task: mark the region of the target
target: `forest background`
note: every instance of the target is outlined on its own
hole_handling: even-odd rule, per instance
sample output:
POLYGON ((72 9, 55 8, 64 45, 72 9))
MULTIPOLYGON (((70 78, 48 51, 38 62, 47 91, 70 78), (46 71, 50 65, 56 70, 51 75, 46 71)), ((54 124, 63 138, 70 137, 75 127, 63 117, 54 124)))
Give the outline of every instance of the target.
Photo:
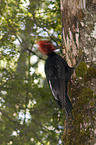
POLYGON ((24 145, 58 145, 62 144, 67 145, 82 145, 87 145, 89 144, 94 145, 96 141, 95 132, 96 132, 95 117, 96 111, 95 107, 96 99, 96 53, 96 4, 95 0, 73 0, 75 1, 69 0, 26 0, 0 0, 0 9, 1 13, 0 20, 0 85, 0 145, 9 145, 13 144, 24 145), (73 122, 72 127, 66 128, 66 116, 64 111, 60 110, 52 95, 45 78, 44 67, 45 61, 47 57, 43 55, 39 52, 37 46, 36 41, 41 39, 46 39, 51 41, 56 47, 60 49, 57 53, 63 57, 67 62, 71 66, 75 66, 82 56, 84 56, 79 66, 77 67, 75 77, 73 77, 71 82, 68 85, 68 93, 70 97, 73 107, 73 122))

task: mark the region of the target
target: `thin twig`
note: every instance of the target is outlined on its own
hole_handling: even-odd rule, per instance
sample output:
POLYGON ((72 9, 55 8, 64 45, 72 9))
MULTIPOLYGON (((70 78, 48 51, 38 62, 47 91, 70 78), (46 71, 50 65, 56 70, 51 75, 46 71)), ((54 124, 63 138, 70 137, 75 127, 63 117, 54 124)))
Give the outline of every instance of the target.
POLYGON ((26 48, 29 52, 35 55, 40 59, 45 60, 45 59, 39 56, 33 51, 28 48, 26 48))

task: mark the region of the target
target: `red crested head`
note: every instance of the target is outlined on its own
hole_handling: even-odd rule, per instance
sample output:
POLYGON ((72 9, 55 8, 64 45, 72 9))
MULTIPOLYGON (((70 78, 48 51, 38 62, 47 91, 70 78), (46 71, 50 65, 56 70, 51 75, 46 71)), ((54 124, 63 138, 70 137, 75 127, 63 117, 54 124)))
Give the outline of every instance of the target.
POLYGON ((41 40, 36 43, 39 45, 39 49, 43 54, 47 55, 54 51, 55 50, 56 50, 52 44, 51 45, 50 41, 45 40, 41 40))

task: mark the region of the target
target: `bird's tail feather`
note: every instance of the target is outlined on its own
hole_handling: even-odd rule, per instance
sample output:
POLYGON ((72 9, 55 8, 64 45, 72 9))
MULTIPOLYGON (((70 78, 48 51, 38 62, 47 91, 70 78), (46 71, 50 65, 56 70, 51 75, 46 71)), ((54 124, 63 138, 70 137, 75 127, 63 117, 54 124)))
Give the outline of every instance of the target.
POLYGON ((66 113, 67 117, 72 116, 72 108, 73 108, 70 100, 67 94, 66 95, 66 103, 65 101, 64 106, 66 113))

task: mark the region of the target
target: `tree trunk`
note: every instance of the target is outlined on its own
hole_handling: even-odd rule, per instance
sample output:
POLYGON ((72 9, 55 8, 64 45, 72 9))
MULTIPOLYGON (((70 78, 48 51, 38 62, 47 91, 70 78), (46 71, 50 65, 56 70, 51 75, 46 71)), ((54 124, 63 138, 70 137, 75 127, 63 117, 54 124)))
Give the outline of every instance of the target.
POLYGON ((92 33, 94 29, 94 27, 96 20, 96 4, 95 0, 73 0, 60 0, 61 4, 61 11, 62 25, 63 37, 65 49, 66 59, 69 65, 71 65, 71 66, 76 64, 76 61, 75 56, 78 56, 80 51, 87 51, 88 49, 88 56, 89 60, 91 60, 90 62, 96 59, 95 57, 96 53, 95 48, 95 40, 93 36, 92 38, 92 33))
MULTIPOLYGON (((94 77, 94 73, 96 75, 95 63, 96 61, 96 37, 93 33, 95 32, 96 34, 96 0, 60 0, 61 10, 62 26, 62 30, 64 45, 65 49, 64 54, 65 52, 67 63, 68 61, 69 66, 73 66, 76 65, 76 56, 80 58, 83 54, 84 51, 85 55, 85 60, 84 60, 90 69, 86 72, 87 80, 85 84, 85 77, 82 80, 83 83, 80 84, 81 86, 81 91, 79 92, 83 95, 80 96, 78 93, 78 101, 77 104, 79 101, 83 101, 85 100, 80 100, 81 98, 79 97, 83 96, 84 95, 83 93, 87 94, 87 92, 91 94, 91 89, 96 95, 96 83, 94 83, 94 81, 96 82, 96 77, 94 77), (90 73, 90 78, 88 82, 88 77, 90 73), (84 86, 82 90, 82 85, 84 86), (90 91, 87 89, 90 88, 90 91), (93 71, 93 75, 92 73, 93 71)), ((90 116, 92 115, 90 111, 90 101, 95 100, 92 98, 89 99, 89 103, 87 106, 87 111, 86 113, 85 112, 85 110, 81 111, 81 115, 78 113, 78 109, 80 109, 80 106, 76 106, 76 101, 75 104, 75 111, 74 113, 77 118, 76 113, 82 116, 82 117, 83 118, 77 117, 78 121, 77 122, 75 117, 75 121, 73 119, 73 126, 75 122, 75 125, 71 131, 70 130, 66 132, 64 132, 64 136, 63 136, 65 141, 64 143, 65 145, 69 145, 70 143, 75 145, 77 143, 82 144, 89 144, 91 143, 93 145, 96 139, 92 133, 93 132, 89 131, 91 135, 92 138, 93 136, 93 140, 89 139, 89 141, 85 140, 86 136, 88 137, 86 133, 85 134, 84 135, 82 131, 86 130, 85 128, 89 129, 87 128, 89 127, 86 124, 86 117, 84 118, 83 116, 87 113, 89 115, 88 117, 90 121, 89 121, 88 125, 91 124, 93 131, 95 127, 94 122, 90 116), (74 135, 72 134, 76 132, 77 134, 74 135)), ((83 105, 86 109, 86 105, 84 103, 83 105)), ((93 109, 93 112, 96 112, 96 109, 93 109)), ((75 86, 75 91, 77 86, 73 85, 75 86)), ((95 116, 95 113, 93 113, 93 116, 95 116)), ((85 99, 86 97, 88 95, 85 95, 85 99)), ((77 98, 75 98, 75 102, 76 100, 77 98)))

